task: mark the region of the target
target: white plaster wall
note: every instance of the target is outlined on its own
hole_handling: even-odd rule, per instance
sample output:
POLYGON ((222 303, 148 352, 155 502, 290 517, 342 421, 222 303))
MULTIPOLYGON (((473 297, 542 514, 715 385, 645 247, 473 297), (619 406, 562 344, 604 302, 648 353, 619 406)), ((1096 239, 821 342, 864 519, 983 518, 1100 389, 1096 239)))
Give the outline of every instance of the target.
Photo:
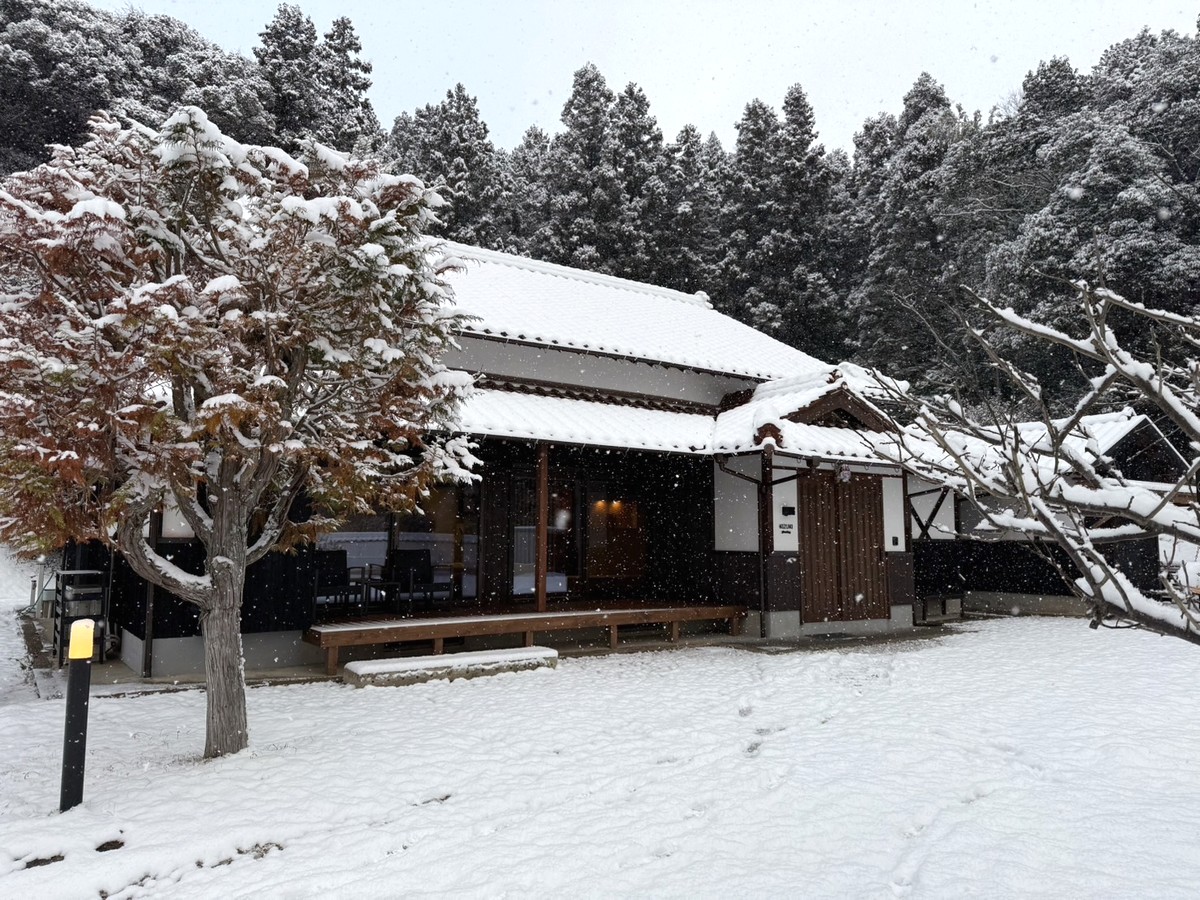
POLYGON ((885 551, 890 552, 903 552, 906 548, 904 526, 905 509, 904 504, 904 486, 902 478, 885 476, 882 480, 885 551))
POLYGON ((773 485, 774 551, 779 552, 799 552, 799 522, 797 498, 797 484, 795 479, 784 483, 773 485), (785 507, 791 510, 791 515, 784 515, 785 507))
POLYGON ((469 337, 459 338, 460 349, 447 351, 442 360, 449 368, 501 376, 533 378, 561 384, 632 392, 654 396, 716 404, 727 394, 752 386, 758 382, 731 376, 714 375, 638 362, 541 347, 534 347, 469 337))
MULTIPOLYGON (((757 485, 726 473, 714 462, 714 493, 715 549, 719 551, 744 551, 757 552, 759 548, 757 485)), ((758 455, 732 458, 726 463, 728 468, 755 477, 761 472, 761 461, 758 455)))
MULTIPOLYGON (((953 540, 956 534, 955 496, 951 493, 942 504, 929 531, 929 537, 934 539, 953 540)), ((922 521, 926 521, 933 508, 937 503, 940 495, 937 491, 919 496, 912 496, 941 486, 916 478, 909 478, 908 488, 913 508, 920 516, 922 521)), ((912 537, 916 538, 920 533, 920 527, 914 519, 910 523, 912 537)))

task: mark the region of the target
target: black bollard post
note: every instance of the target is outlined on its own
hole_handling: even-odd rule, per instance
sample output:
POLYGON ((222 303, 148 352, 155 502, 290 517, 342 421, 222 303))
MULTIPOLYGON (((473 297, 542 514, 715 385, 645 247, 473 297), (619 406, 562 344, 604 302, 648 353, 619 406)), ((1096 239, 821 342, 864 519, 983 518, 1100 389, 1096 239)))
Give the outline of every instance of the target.
POLYGON ((64 812, 82 803, 83 793, 91 666, 93 648, 94 620, 83 619, 72 622, 68 654, 69 659, 60 798, 60 812, 64 812))

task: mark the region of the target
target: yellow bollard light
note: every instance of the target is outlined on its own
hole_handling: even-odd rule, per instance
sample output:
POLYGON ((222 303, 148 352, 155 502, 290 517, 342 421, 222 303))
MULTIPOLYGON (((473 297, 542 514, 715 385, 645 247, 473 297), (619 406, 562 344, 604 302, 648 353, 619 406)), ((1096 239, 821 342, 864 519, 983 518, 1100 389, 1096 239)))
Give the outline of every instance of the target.
POLYGON ((90 659, 93 654, 95 623, 93 619, 82 619, 72 622, 68 650, 68 656, 69 660, 90 659))
POLYGON ((95 626, 93 619, 80 619, 72 623, 68 649, 69 661, 64 732, 62 774, 60 792, 60 811, 64 812, 82 803, 83 793, 91 664, 95 626))

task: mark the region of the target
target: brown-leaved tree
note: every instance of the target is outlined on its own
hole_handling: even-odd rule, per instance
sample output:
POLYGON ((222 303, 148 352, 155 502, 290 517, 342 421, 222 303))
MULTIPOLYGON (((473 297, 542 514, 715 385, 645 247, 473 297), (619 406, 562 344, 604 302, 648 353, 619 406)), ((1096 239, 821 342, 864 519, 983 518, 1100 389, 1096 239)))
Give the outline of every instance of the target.
POLYGON ((51 161, 0 184, 0 539, 31 553, 72 541, 100 541, 116 547, 140 576, 200 608, 208 688, 206 757, 238 752, 248 741, 239 623, 246 568, 269 552, 313 537, 347 513, 409 506, 433 479, 466 476, 471 459, 466 443, 447 430, 470 381, 438 363, 457 324, 436 247, 422 236, 441 200, 414 177, 386 174, 376 162, 354 160, 311 142, 296 159, 276 148, 241 145, 224 136, 198 108, 186 107, 171 115, 158 131, 99 115, 90 124, 90 141, 78 148, 56 147, 51 161), (176 504, 207 553, 202 574, 188 574, 157 553, 143 536, 149 519, 166 502, 176 504), (303 492, 320 514, 295 516, 295 501, 303 492))

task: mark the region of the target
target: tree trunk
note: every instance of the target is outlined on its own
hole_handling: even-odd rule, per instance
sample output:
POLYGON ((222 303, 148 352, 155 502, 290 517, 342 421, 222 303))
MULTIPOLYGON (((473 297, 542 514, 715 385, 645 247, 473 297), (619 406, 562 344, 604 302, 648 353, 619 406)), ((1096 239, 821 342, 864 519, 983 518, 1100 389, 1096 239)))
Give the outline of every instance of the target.
POLYGON ((248 733, 242 640, 240 628, 240 614, 245 572, 244 565, 238 572, 235 565, 211 566, 214 587, 213 605, 202 614, 201 622, 203 631, 207 688, 206 744, 204 757, 212 758, 241 751, 248 745, 248 733))

